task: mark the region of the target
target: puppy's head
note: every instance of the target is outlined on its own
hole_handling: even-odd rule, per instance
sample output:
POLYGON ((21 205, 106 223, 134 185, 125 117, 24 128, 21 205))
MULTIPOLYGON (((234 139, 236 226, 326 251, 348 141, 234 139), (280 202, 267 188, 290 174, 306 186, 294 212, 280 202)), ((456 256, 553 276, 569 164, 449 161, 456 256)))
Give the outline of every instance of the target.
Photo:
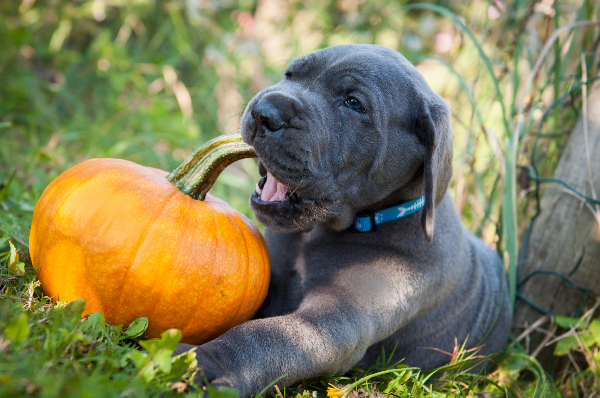
POLYGON ((425 195, 422 223, 426 238, 431 241, 433 237, 434 210, 444 196, 451 176, 452 146, 449 111, 443 99, 434 93, 417 70, 399 53, 383 46, 367 45, 343 45, 327 48, 293 60, 285 73, 285 79, 257 94, 248 105, 242 117, 241 130, 244 140, 255 148, 259 158, 259 170, 263 176, 251 198, 251 206, 259 221, 271 229, 282 232, 306 231, 319 223, 328 222, 335 231, 348 228, 359 211, 378 210, 382 206, 389 206, 425 195))

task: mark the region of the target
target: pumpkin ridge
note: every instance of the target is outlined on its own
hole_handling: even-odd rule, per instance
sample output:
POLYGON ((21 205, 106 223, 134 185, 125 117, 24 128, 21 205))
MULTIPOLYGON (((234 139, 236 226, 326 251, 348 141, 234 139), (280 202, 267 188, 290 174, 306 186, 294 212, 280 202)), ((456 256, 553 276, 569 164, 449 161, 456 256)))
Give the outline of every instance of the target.
MULTIPOLYGON (((242 324, 245 316, 246 312, 255 313, 264 300, 267 292, 265 288, 265 282, 268 286, 270 279, 270 260, 267 252, 267 256, 265 256, 265 248, 260 244, 260 263, 262 267, 257 267, 256 274, 259 278, 259 284, 256 288, 255 295, 252 300, 242 317, 242 324)), ((257 232, 264 245, 264 240, 260 231, 249 228, 248 232, 254 237, 256 237, 257 232)), ((240 220, 245 223, 246 222, 252 223, 249 219, 242 214, 243 218, 240 220)), ((254 278, 251 289, 255 287, 254 284, 256 280, 254 278)), ((254 259, 258 266, 258 259, 254 259)), ((256 227, 252 224, 251 225, 256 229, 256 227)))
MULTIPOLYGON (((263 246, 261 248, 260 253, 261 259, 261 263, 263 266, 259 271, 257 268, 257 275, 265 275, 265 277, 260 278, 260 285, 256 287, 257 296, 253 297, 241 317, 238 321, 235 326, 240 324, 248 311, 252 312, 256 312, 259 308, 253 309, 257 304, 260 306, 266 296, 266 290, 264 290, 264 285, 269 283, 270 279, 270 270, 268 254, 263 246)), ((257 233, 260 238, 264 242, 262 235, 257 229, 250 219, 243 214, 238 213, 234 219, 241 231, 246 231, 255 238, 257 233), (240 226, 240 222, 244 224, 245 229, 240 226)), ((249 254, 250 250, 247 243, 248 239, 245 234, 243 234, 245 246, 249 254)), ((246 285, 246 292, 254 286, 254 284, 250 286, 246 285)), ((248 264, 250 264, 250 257, 248 254, 248 264)), ((250 265, 246 269, 249 274, 250 265)), ((254 261, 258 261, 256 258, 254 261)))
MULTIPOLYGON (((55 186, 51 187, 51 194, 50 201, 45 201, 42 208, 39 209, 40 215, 51 213, 53 218, 57 210, 61 208, 69 198, 72 195, 81 187, 81 185, 93 178, 94 173, 91 173, 89 177, 77 181, 75 186, 67 186, 68 191, 64 196, 60 188, 68 184, 72 174, 76 175, 77 173, 73 172, 57 183, 55 186)), ((50 228, 40 229, 36 238, 38 241, 40 232, 46 237, 50 228)), ((43 267, 39 267, 38 279, 41 279, 45 277, 43 267)), ((61 235, 68 240, 70 237, 61 232, 61 235)), ((56 293, 54 296, 61 300, 56 293)), ((55 224, 53 222, 53 226, 56 230, 55 224)), ((45 189, 42 195, 44 196, 45 189)), ((72 170, 70 168, 66 171, 72 170)))
MULTIPOLYGON (((190 238, 187 233, 189 229, 190 217, 186 216, 185 219, 185 227, 180 233, 178 238, 175 247, 181 247, 180 243, 190 238)), ((164 289, 165 285, 162 285, 162 292, 159 298, 153 302, 153 310, 147 314, 149 320, 159 310, 160 304, 166 294, 165 292, 170 289, 164 289)), ((172 264, 177 264, 177 260, 181 259, 181 251, 177 250, 176 255, 172 260, 172 264)), ((193 200, 190 196, 184 195, 189 199, 193 200)), ((177 190, 175 194, 180 192, 177 190)), ((185 326, 189 325, 189 321, 185 326)), ((180 208, 183 206, 179 206, 180 208)), ((186 213, 187 216, 187 210, 186 213)), ((173 277, 173 275, 170 276, 173 277)))
MULTIPOLYGON (((112 309, 118 309, 122 294, 123 293, 119 293, 118 300, 115 301, 118 304, 103 302, 99 300, 98 303, 100 307, 99 311, 104 315, 109 312, 113 312, 107 307, 112 307, 112 309)), ((100 162, 100 164, 108 164, 109 168, 103 168, 99 171, 97 171, 95 175, 97 175, 107 171, 123 170, 122 164, 120 162, 116 165, 110 164, 110 162, 100 162)), ((109 187, 110 191, 107 191, 110 197, 112 193, 122 191, 127 184, 125 181, 121 181, 116 187, 112 186, 109 187)), ((105 209, 99 208, 90 215, 89 219, 94 219, 98 213, 103 211, 105 209)), ((131 266, 125 271, 125 275, 123 277, 123 281, 125 281, 129 273, 131 266)), ((121 292, 125 283, 123 282, 119 287, 119 289, 114 289, 121 292)), ((124 171, 128 171, 126 167, 124 171)))
MULTIPOLYGON (((182 325, 181 332, 182 332, 188 328, 192 322, 196 320, 197 314, 199 313, 199 309, 196 309, 195 313, 195 317, 194 315, 187 317, 186 321, 187 321, 183 327, 182 325)), ((203 200, 202 203, 203 203, 212 210, 213 208, 208 200, 203 200)), ((214 268, 214 260, 216 257, 214 250, 213 253, 213 261, 210 261, 212 262, 214 268)), ((187 230, 189 224, 188 224, 190 217, 188 217, 186 223, 186 228, 187 230)), ((195 199, 190 196, 188 196, 188 197, 193 202, 197 200, 195 199)), ((213 213, 213 221, 215 217, 213 213)), ((216 237, 215 235, 215 239, 216 241, 216 237)))
MULTIPOLYGON (((246 263, 244 269, 245 271, 244 280, 248 278, 249 270, 250 255, 247 240, 244 232, 237 221, 236 216, 228 214, 228 217, 233 220, 239 231, 241 233, 246 251, 246 263)), ((244 292, 241 298, 240 303, 236 312, 236 319, 240 311, 240 310, 246 301, 246 297, 249 293, 248 284, 246 283, 244 287, 244 292)), ((240 324, 243 317, 252 303, 252 301, 247 305, 245 310, 234 326, 236 326, 240 324)))
MULTIPOLYGON (((85 183, 95 177, 95 173, 91 173, 88 177, 81 179, 77 181, 75 186, 70 186, 66 189, 70 190, 64 195, 61 194, 61 190, 58 189, 67 183, 68 183, 71 176, 69 176, 61 181, 54 188, 54 192, 52 193, 58 192, 60 196, 60 204, 55 208, 61 208, 70 197, 85 183)), ((51 204, 55 204, 54 199, 51 204)), ((47 202, 45 207, 50 204, 47 202)))
MULTIPOLYGON (((213 248, 219 248, 218 220, 216 218, 215 212, 216 210, 214 204, 206 200, 201 201, 206 204, 210 209, 210 213, 212 217, 215 231, 214 238, 215 242, 213 248)), ((188 318, 188 321, 186 325, 182 330, 182 334, 189 325, 195 323, 198 318, 203 313, 199 310, 196 314, 188 318)), ((212 268, 208 274, 213 276, 214 272, 214 269, 216 265, 216 250, 212 250, 212 259, 210 263, 212 264, 212 268)), ((194 199, 190 197, 193 201, 194 199)))
POLYGON ((139 254, 139 248, 146 238, 150 230, 150 228, 162 215, 166 210, 166 204, 172 201, 179 192, 178 190, 174 190, 163 202, 160 212, 157 214, 144 226, 142 235, 140 237, 137 241, 135 246, 137 249, 131 264, 127 269, 123 278, 123 282, 120 287, 119 295, 115 309, 120 310, 123 304, 123 294, 124 290, 123 288, 127 282, 127 279, 134 267, 135 261, 139 254))

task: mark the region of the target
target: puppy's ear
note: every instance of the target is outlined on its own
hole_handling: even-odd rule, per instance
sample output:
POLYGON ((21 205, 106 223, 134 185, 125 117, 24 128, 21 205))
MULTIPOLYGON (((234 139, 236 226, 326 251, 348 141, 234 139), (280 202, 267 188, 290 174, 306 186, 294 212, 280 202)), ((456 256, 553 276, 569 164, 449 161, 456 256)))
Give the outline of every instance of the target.
POLYGON ((428 98, 423 100, 420 114, 417 123, 420 128, 425 145, 424 173, 425 201, 421 222, 427 241, 432 242, 433 238, 435 209, 445 196, 452 173, 452 161, 453 153, 450 120, 449 116, 450 112, 443 99, 434 94, 435 99, 428 98))

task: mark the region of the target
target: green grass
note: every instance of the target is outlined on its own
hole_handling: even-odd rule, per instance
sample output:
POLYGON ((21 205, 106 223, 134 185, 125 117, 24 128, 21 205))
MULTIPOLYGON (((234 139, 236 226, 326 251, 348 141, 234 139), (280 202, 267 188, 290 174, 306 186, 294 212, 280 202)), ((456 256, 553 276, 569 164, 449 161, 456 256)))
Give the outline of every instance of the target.
MULTIPOLYGON (((235 130, 244 105, 257 91, 279 80, 289 58, 323 47, 344 42, 380 43, 396 48, 414 62, 435 90, 448 100, 453 113, 455 151, 454 174, 450 189, 464 224, 500 251, 507 263, 513 301, 516 294, 518 251, 536 208, 535 194, 521 177, 525 165, 540 176, 550 177, 581 109, 581 56, 585 52, 588 76, 597 74, 598 28, 594 26, 565 28, 554 43, 547 41, 557 28, 578 21, 598 21, 600 10, 593 0, 557 1, 546 14, 532 8, 534 1, 516 0, 506 4, 500 19, 487 18, 488 7, 499 7, 495 2, 430 1, 425 4, 403 1, 356 2, 352 1, 282 2, 276 13, 269 12, 268 1, 203 2, 200 9, 187 6, 195 2, 138 0, 134 2, 57 0, 53 2, 0 2, 0 254, 0 366, 0 396, 76 397, 81 396, 200 396, 200 391, 188 379, 196 370, 192 356, 168 359, 178 334, 167 334, 160 341, 144 342, 142 335, 105 324, 98 314, 80 323, 80 304, 55 304, 43 295, 29 259, 27 246, 33 208, 47 183, 71 166, 91 157, 116 157, 171 171, 196 147, 217 135, 235 130), (439 45, 450 36, 450 47, 439 45)), ((596 316, 597 303, 589 302, 580 321, 558 319, 556 358, 552 373, 545 373, 532 355, 527 336, 516 336, 503 354, 492 359, 498 366, 487 376, 466 372, 476 353, 457 350, 448 355, 456 368, 442 368, 432 373, 388 363, 383 352, 379 365, 371 369, 353 369, 349 374, 309 381, 280 391, 285 397, 336 394, 352 387, 351 396, 364 396, 370 392, 400 396, 589 396, 598 389, 600 328, 596 316)), ((253 219, 247 198, 259 176, 253 160, 243 160, 226 169, 211 192, 253 219)))

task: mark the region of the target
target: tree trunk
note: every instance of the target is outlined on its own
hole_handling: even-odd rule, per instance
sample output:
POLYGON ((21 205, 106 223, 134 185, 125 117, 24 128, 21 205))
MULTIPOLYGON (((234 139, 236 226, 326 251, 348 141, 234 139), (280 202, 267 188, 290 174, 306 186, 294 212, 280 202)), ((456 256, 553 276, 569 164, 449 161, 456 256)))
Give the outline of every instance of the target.
MULTIPOLYGON (((594 290, 588 295, 592 298, 600 294, 600 236, 599 221, 591 211, 597 211, 597 206, 586 205, 582 199, 570 193, 559 183, 549 183, 541 200, 541 213, 534 222, 525 258, 524 266, 518 279, 522 281, 534 271, 549 270, 568 275, 580 260, 579 268, 568 278, 571 283, 594 290)), ((586 143, 582 113, 556 169, 554 177, 564 181, 578 191, 588 196, 594 196, 590 184, 586 152, 588 150, 593 183, 596 191, 600 195, 600 84, 594 84, 588 97, 587 116, 588 143, 586 143)), ((525 298, 556 315, 578 316, 586 295, 581 290, 565 288, 562 279, 555 275, 536 274, 523 284, 522 294, 525 298)), ((539 361, 548 366, 554 346, 542 349, 549 338, 541 332, 523 333, 525 327, 530 326, 539 320, 539 326, 548 329, 552 328, 551 321, 548 316, 543 323, 540 318, 543 314, 522 301, 518 300, 519 304, 516 310, 513 324, 515 336, 522 334, 529 336, 520 341, 530 347, 529 352, 538 356, 539 361)))

